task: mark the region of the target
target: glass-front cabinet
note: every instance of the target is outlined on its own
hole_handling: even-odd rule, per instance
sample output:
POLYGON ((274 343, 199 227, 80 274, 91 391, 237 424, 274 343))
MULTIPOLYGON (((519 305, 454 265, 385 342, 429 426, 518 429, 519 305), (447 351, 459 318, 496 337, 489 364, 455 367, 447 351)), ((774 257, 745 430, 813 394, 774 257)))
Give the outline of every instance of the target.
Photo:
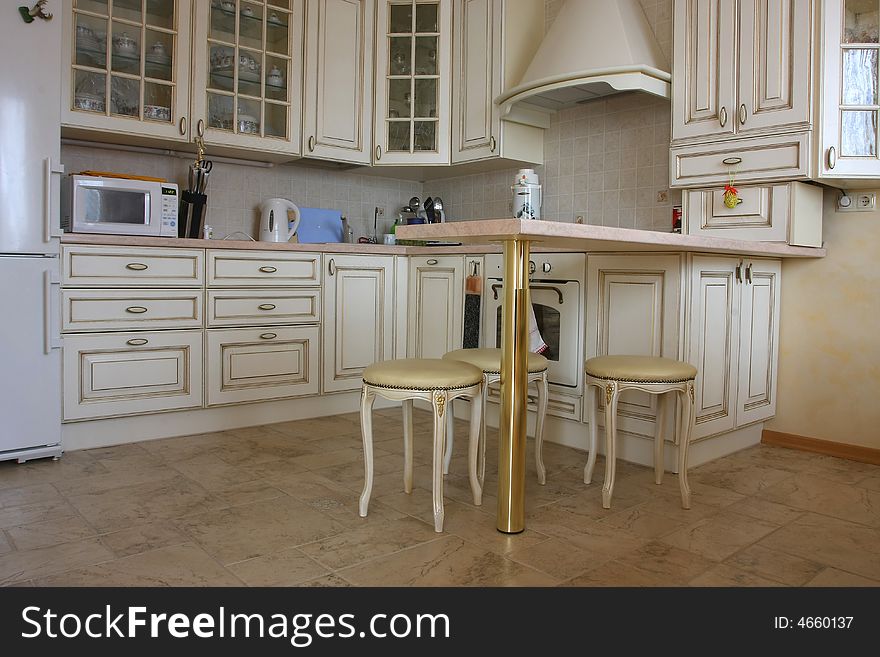
POLYGON ((63 124, 71 126, 184 140, 188 138, 191 0, 65 0, 64 13, 66 42, 63 54, 67 75, 63 76, 63 124))
POLYGON ((300 151, 303 35, 303 0, 200 0, 195 6, 193 61, 193 135, 203 136, 206 143, 293 154, 300 151))
POLYGON ((377 9, 376 60, 376 96, 374 110, 374 164, 450 164, 450 110, 451 24, 452 0, 380 0, 377 9))
POLYGON ((878 113, 880 109, 880 97, 878 93, 878 53, 880 49, 880 0, 829 0, 825 4, 825 16, 822 24, 824 49, 822 137, 820 164, 822 176, 830 178, 845 177, 855 178, 880 176, 880 156, 878 152, 878 113))

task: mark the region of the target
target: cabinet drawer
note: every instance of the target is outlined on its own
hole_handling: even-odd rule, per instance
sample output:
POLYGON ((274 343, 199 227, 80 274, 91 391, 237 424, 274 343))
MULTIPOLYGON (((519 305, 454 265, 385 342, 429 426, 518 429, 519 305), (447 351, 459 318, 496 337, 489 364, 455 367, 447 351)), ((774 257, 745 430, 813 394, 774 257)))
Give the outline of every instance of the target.
POLYGON ((804 178, 808 176, 809 138, 806 133, 779 136, 742 139, 718 143, 673 147, 670 151, 671 186, 675 187, 709 185, 723 185, 729 182, 730 173, 734 172, 736 182, 804 178))
POLYGON ((148 290, 138 291, 107 289, 64 289, 63 294, 62 331, 102 331, 183 328, 200 328, 202 324, 203 291, 199 290, 148 290))
POLYGON ((64 373, 64 420, 79 420, 200 407, 202 402, 202 330, 180 331, 113 333, 67 336, 63 351, 64 373))
POLYGON ((253 251, 208 250, 207 255, 208 261, 207 274, 208 286, 320 286, 321 260, 320 254, 284 253, 272 253, 253 251))
POLYGON ((207 331, 207 397, 209 406, 242 402, 261 401, 319 393, 318 372, 318 326, 245 329, 215 329, 207 331))
POLYGON ((72 287, 131 287, 135 286, 164 287, 200 287, 203 283, 203 251, 199 250, 115 247, 97 246, 65 246, 62 250, 62 284, 72 287))
POLYGON ((316 323, 320 318, 320 291, 317 287, 304 289, 266 290, 247 289, 227 290, 209 290, 207 312, 208 326, 235 326, 316 323))

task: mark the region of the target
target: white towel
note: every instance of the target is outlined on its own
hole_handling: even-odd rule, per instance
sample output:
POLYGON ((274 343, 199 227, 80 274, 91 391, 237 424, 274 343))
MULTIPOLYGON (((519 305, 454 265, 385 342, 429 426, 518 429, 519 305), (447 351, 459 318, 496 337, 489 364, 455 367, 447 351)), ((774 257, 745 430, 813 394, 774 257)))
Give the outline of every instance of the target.
POLYGON ((537 323, 533 305, 529 303, 529 351, 540 354, 547 350, 548 346, 543 340, 537 323))

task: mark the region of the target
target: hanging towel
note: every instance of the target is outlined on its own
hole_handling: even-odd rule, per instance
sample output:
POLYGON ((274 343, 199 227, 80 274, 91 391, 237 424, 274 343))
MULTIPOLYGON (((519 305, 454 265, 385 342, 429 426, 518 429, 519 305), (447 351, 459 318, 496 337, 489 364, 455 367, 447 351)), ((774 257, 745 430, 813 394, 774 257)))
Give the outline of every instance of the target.
POLYGON ((479 274, 479 263, 474 260, 472 272, 465 280, 463 348, 479 348, 480 311, 482 288, 482 279, 479 274))
POLYGON ((547 350, 548 346, 542 338, 535 314, 533 305, 529 303, 529 351, 540 354, 547 350))

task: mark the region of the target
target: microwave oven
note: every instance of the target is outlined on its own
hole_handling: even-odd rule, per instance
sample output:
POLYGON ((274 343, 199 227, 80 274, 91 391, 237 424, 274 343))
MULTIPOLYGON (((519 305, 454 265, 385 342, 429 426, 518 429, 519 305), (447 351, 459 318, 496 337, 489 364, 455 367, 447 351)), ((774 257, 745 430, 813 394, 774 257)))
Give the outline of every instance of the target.
POLYGON ((69 175, 62 187, 62 210, 61 225, 67 232, 166 237, 178 237, 178 185, 171 183, 121 178, 100 177, 83 175, 69 175))

